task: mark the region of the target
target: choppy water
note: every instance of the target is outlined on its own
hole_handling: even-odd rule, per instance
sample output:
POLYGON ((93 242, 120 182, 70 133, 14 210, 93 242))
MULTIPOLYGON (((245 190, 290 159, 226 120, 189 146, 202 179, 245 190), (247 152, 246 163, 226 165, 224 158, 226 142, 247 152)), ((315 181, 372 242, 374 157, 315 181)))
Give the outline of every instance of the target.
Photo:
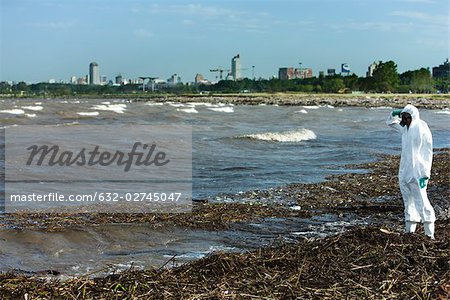
MULTIPOLYGON (((400 143, 399 137, 384 124, 391 108, 352 108, 281 106, 236 106, 221 104, 194 103, 190 104, 129 102, 122 100, 0 100, 1 127, 28 125, 59 125, 84 124, 117 125, 124 124, 157 125, 168 124, 191 125, 193 129, 193 198, 198 199, 207 197, 214 200, 219 193, 234 193, 252 189, 272 187, 294 182, 308 183, 321 181, 329 174, 345 172, 343 165, 371 161, 380 153, 399 153, 400 143)), ((134 260, 138 266, 158 265, 172 255, 196 257, 215 249, 244 249, 248 247, 237 242, 247 238, 260 241, 253 246, 266 244, 278 234, 258 234, 258 230, 246 231, 241 228, 234 232, 216 233, 193 231, 156 232, 137 226, 107 226, 101 229, 53 234, 1 231, 0 270, 11 269, 35 270, 52 268, 61 269, 68 274, 78 274, 90 272, 89 266, 99 267, 103 265, 127 266, 134 260), (27 248, 30 254, 26 259, 21 254, 27 248)), ((434 147, 450 147, 450 110, 420 110, 421 116, 429 125, 434 137, 434 147)), ((299 236, 309 231, 307 222, 302 225, 295 221, 293 226, 287 225, 285 220, 277 220, 283 231, 299 236)), ((333 218, 328 218, 323 224, 333 223, 333 218)))

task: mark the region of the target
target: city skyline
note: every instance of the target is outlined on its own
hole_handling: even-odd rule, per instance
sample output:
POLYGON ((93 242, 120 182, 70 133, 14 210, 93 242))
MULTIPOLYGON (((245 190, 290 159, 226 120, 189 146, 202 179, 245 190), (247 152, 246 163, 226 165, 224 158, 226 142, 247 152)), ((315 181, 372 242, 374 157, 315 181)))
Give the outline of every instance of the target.
POLYGON ((141 76, 153 76, 165 79, 176 73, 186 82, 193 81, 198 72, 209 80, 216 80, 217 74, 209 71, 216 68, 231 69, 231 60, 236 54, 240 54, 241 77, 277 77, 279 67, 299 67, 312 68, 315 75, 332 67, 339 71, 341 64, 348 63, 352 72, 363 77, 371 62, 392 60, 397 63, 399 72, 440 65, 450 55, 449 12, 449 2, 444 0, 358 0, 334 1, 330 0, 234 1, 171 1, 169 5, 164 1, 101 1, 76 0, 63 2, 51 0, 42 1, 20 0, 0 0, 0 81, 42 82, 51 79, 68 81, 72 76, 81 77, 87 75, 89 62, 98 62, 101 74, 111 79, 120 74, 127 78, 135 78, 141 76))

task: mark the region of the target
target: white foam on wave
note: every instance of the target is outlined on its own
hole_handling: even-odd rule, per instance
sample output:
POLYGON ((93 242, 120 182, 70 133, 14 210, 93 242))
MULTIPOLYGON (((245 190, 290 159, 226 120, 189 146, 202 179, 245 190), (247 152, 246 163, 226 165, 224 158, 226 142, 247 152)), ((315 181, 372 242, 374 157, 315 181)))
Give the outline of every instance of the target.
POLYGON ((321 107, 319 106, 313 105, 311 106, 303 106, 303 108, 308 109, 318 109, 321 107))
POLYGON ((111 104, 105 105, 107 104, 104 104, 100 105, 95 105, 90 109, 106 111, 111 111, 122 114, 123 113, 124 113, 127 107, 126 104, 111 104))
POLYGON ((213 107, 217 107, 217 105, 211 103, 203 102, 190 102, 189 105, 194 107, 197 106, 213 107))
POLYGON ((226 107, 208 107, 207 109, 212 111, 219 112, 232 113, 234 112, 234 108, 229 106, 224 106, 226 107))
POLYGON ((42 105, 42 102, 36 102, 35 105, 42 105))
POLYGON ((316 134, 312 131, 308 129, 291 130, 280 132, 268 132, 264 133, 252 134, 241 136, 241 138, 247 138, 264 141, 285 142, 298 142, 302 141, 313 140, 317 138, 316 134))
POLYGON ((143 105, 152 106, 162 106, 165 104, 161 102, 147 102, 143 105))
POLYGON ((173 107, 185 107, 186 105, 182 103, 166 102, 168 104, 173 107))
POLYGON ((30 114, 26 113, 25 116, 32 118, 34 118, 38 115, 34 114, 30 114))
POLYGON ((39 111, 43 109, 43 106, 22 106, 21 108, 23 109, 35 111, 39 111))
POLYGON ((182 109, 178 108, 177 111, 178 111, 186 113, 198 113, 198 111, 193 107, 189 108, 180 108, 182 109))
POLYGON ((0 113, 11 114, 18 115, 22 115, 26 112, 22 109, 12 109, 8 110, 0 110, 0 113))
POLYGON ((101 102, 101 104, 108 105, 112 104, 111 103, 110 101, 103 101, 105 102, 101 102))
POLYGON ((442 109, 444 110, 436 111, 437 114, 450 114, 450 110, 448 109, 442 109))
POLYGON ((62 126, 72 126, 79 125, 80 123, 76 121, 72 122, 64 123, 60 123, 53 126, 59 127, 62 126))
POLYGON ((301 113, 306 114, 309 112, 304 109, 301 109, 303 110, 295 111, 297 113, 301 113))
POLYGON ((77 112, 78 115, 83 116, 98 116, 99 114, 99 112, 97 111, 93 111, 95 112, 77 112))
POLYGON ((370 107, 371 110, 389 110, 393 108, 389 106, 380 106, 378 107, 370 107))
POLYGON ((16 124, 14 124, 10 125, 3 126, 1 127, 0 125, 0 129, 5 129, 14 127, 18 127, 20 125, 16 124))

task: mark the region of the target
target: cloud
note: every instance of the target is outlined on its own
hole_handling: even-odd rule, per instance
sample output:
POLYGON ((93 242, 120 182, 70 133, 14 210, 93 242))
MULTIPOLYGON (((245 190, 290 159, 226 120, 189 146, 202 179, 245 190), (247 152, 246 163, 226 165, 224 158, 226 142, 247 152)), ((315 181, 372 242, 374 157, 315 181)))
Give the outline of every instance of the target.
POLYGON ((434 4, 437 2, 434 0, 403 0, 403 2, 414 3, 432 4, 434 4))
POLYGON ((148 30, 140 28, 141 29, 138 29, 133 32, 136 37, 141 38, 150 38, 154 36, 152 32, 148 30))
POLYGON ((40 22, 32 24, 35 27, 39 28, 54 29, 58 30, 61 29, 65 29, 73 27, 78 23, 75 21, 61 21, 59 22, 40 22))
POLYGON ((185 25, 189 25, 187 26, 194 25, 195 23, 193 20, 185 19, 181 22, 185 25))
POLYGON ((450 19, 447 15, 429 14, 419 11, 394 11, 390 13, 391 16, 400 17, 408 19, 414 20, 417 27, 427 28, 430 29, 430 27, 436 30, 442 30, 446 32, 450 26, 450 19))
POLYGON ((334 30, 340 32, 345 32, 351 30, 351 31, 355 30, 362 31, 396 31, 401 32, 410 31, 413 27, 413 22, 388 22, 384 21, 372 22, 373 21, 359 22, 354 21, 352 22, 348 22, 341 24, 333 24, 329 26, 334 30))
POLYGON ((199 4, 180 4, 165 5, 153 4, 149 6, 142 8, 133 8, 131 12, 138 13, 150 13, 154 14, 161 13, 177 14, 186 15, 192 15, 206 17, 210 17, 229 16, 237 14, 233 11, 228 9, 214 6, 207 6, 199 4))
POLYGON ((270 24, 275 24, 276 21, 271 19, 270 13, 264 12, 250 12, 238 10, 234 10, 217 6, 211 6, 199 4, 182 4, 164 5, 154 4, 149 6, 141 8, 133 8, 132 12, 136 13, 159 14, 177 15, 177 19, 184 25, 193 25, 201 22, 205 24, 205 28, 212 28, 216 30, 229 31, 241 30, 245 32, 260 33, 267 32, 270 27, 270 24), (192 21, 194 19, 199 22, 192 21))

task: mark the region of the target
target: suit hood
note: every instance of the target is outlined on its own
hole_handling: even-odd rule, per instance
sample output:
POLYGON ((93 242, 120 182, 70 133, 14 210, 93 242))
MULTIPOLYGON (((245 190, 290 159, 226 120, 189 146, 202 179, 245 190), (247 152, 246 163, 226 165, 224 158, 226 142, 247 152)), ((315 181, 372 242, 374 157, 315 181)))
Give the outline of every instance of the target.
POLYGON ((407 104, 402 111, 402 113, 409 113, 411 116, 413 121, 414 120, 419 120, 420 118, 419 112, 417 108, 414 106, 410 104, 407 104))

